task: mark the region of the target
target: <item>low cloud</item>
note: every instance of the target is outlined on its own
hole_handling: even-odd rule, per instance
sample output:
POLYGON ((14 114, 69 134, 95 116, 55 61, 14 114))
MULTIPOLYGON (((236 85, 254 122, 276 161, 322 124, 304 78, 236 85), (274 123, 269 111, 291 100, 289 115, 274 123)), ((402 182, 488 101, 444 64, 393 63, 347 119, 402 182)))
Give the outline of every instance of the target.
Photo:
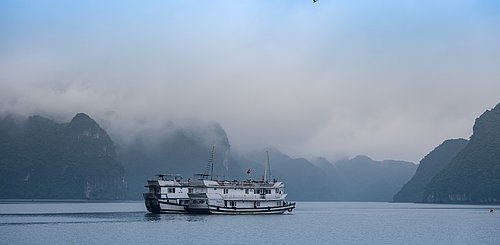
POLYGON ((303 3, 268 3, 221 1, 206 3, 156 3, 136 6, 131 3, 120 3, 114 7, 107 4, 85 4, 79 8, 68 3, 58 10, 50 10, 48 6, 39 6, 30 12, 24 9, 14 8, 2 17, 0 51, 0 111, 25 115, 42 114, 67 122, 76 112, 86 112, 114 134, 126 138, 140 131, 161 129, 168 122, 185 125, 195 122, 217 122, 227 131, 232 147, 243 151, 272 145, 294 156, 322 155, 329 156, 366 154, 376 159, 399 159, 417 161, 445 139, 470 136, 474 119, 498 103, 500 55, 499 13, 467 1, 403 3, 388 0, 382 3, 324 2, 314 5, 303 3))

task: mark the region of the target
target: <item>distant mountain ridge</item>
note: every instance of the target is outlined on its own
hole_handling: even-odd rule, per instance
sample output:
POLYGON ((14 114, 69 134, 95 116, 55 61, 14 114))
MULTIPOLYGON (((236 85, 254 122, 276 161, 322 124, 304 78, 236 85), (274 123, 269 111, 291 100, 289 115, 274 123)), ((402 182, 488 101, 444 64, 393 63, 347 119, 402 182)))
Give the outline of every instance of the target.
POLYGON ((340 161, 334 163, 338 193, 337 200, 360 201, 391 201, 393 196, 414 173, 417 167, 416 164, 410 162, 390 160, 378 161, 373 160, 366 156, 360 155, 353 158, 340 161))
MULTIPOLYGON (((280 152, 276 149, 270 148, 271 173, 279 179, 285 181, 290 199, 297 200, 336 201, 391 201, 393 196, 414 173, 416 169, 416 165, 410 162, 389 160, 383 161, 375 161, 366 156, 358 156, 352 159, 345 159, 332 163, 323 158, 315 159, 314 163, 303 158, 294 159, 280 152)), ((260 152, 252 153, 247 156, 246 164, 241 167, 256 168, 261 173, 265 155, 263 150, 260 152)))
MULTIPOLYGON (((0 198, 121 199, 142 199, 142 194, 146 180, 159 173, 178 173, 187 178, 204 171, 212 146, 216 145, 216 153, 214 170, 215 174, 227 179, 245 179, 247 169, 251 169, 251 174, 254 179, 261 179, 266 151, 242 154, 232 151, 227 135, 221 126, 216 123, 199 124, 195 127, 182 127, 168 122, 163 128, 153 131, 145 131, 137 133, 131 142, 114 143, 105 130, 86 114, 79 113, 68 123, 56 123, 50 119, 39 116, 33 116, 24 121, 17 120, 13 117, 6 117, 0 120, 0 198)), ((416 168, 415 164, 398 161, 374 161, 367 157, 361 156, 332 163, 325 159, 316 159, 315 163, 303 158, 292 158, 273 148, 269 148, 271 159, 271 173, 273 177, 285 181, 290 200, 308 200, 390 201, 390 197, 409 179, 416 168)))
MULTIPOLYGON (((335 199, 331 183, 331 180, 327 174, 307 160, 303 158, 292 158, 282 153, 275 148, 269 147, 270 163, 271 173, 271 177, 285 182, 285 187, 287 191, 289 200, 309 200, 322 201, 335 199)), ((252 170, 252 175, 254 179, 260 180, 263 175, 263 166, 266 156, 265 150, 261 150, 249 154, 245 156, 246 160, 241 163, 243 168, 247 168, 252 170)))

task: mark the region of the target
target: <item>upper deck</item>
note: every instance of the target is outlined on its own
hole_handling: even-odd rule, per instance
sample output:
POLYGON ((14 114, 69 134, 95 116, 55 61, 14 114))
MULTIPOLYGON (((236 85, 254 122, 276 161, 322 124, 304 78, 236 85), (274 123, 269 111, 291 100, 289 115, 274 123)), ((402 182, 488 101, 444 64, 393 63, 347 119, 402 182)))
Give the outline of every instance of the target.
POLYGON ((220 187, 240 188, 276 188, 281 186, 284 184, 281 182, 274 182, 254 181, 250 181, 248 180, 244 181, 240 181, 236 180, 230 181, 225 180, 223 181, 216 181, 217 185, 222 186, 220 187))

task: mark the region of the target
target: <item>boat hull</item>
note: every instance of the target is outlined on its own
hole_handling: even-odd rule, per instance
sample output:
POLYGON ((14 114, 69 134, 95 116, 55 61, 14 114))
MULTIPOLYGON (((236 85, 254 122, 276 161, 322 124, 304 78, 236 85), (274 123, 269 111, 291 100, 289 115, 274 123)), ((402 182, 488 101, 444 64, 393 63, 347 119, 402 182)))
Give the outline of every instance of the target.
POLYGON ((160 213, 186 213, 185 205, 167 203, 163 201, 159 200, 160 209, 160 213))
POLYGON ((161 209, 157 199, 145 199, 145 204, 148 211, 152 213, 161 213, 161 209))
POLYGON ((147 193, 148 194, 144 194, 145 200, 145 204, 148 211, 152 213, 186 213, 186 210, 185 205, 176 204, 174 203, 170 203, 166 200, 158 199, 147 193))
POLYGON ((212 214, 247 214, 251 215, 260 214, 282 214, 288 211, 288 212, 292 212, 295 207, 295 203, 291 203, 283 206, 267 207, 248 208, 228 207, 223 207, 211 205, 209 207, 209 212, 212 214))

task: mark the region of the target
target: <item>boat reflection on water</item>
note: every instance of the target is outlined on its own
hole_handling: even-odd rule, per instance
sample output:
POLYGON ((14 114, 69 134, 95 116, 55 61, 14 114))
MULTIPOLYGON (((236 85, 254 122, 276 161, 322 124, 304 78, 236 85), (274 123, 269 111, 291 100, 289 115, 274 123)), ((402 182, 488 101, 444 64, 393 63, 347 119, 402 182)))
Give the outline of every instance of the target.
POLYGON ((178 221, 197 222, 202 222, 206 221, 206 215, 188 215, 174 214, 154 213, 148 213, 144 214, 144 221, 149 222, 155 222, 174 221, 178 221))

